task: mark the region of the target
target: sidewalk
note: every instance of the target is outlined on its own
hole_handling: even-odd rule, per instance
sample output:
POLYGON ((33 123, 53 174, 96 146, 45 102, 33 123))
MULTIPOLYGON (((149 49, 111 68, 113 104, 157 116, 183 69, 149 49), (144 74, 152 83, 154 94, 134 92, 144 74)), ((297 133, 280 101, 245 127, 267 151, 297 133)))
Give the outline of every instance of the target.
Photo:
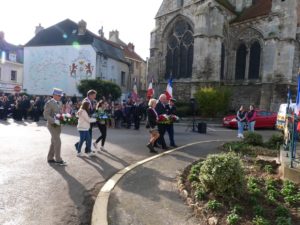
POLYGON ((194 161, 209 154, 217 152, 217 147, 223 143, 219 141, 214 141, 193 145, 179 150, 155 159, 135 168, 125 175, 118 183, 110 195, 108 206, 108 224, 113 225, 195 225, 206 224, 206 222, 199 221, 193 216, 191 211, 180 197, 178 193, 176 178, 179 172, 183 170, 188 165, 194 161))

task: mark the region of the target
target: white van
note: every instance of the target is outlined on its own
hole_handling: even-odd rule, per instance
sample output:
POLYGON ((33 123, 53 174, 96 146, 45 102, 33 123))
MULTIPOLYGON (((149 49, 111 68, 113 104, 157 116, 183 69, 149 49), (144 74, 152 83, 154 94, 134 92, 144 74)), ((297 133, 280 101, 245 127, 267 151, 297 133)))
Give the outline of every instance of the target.
MULTIPOLYGON (((277 115, 276 128, 279 130, 283 130, 284 128, 285 123, 286 119, 286 115, 287 105, 285 102, 285 104, 281 104, 278 111, 277 115)), ((295 112, 296 108, 296 104, 295 103, 291 103, 289 107, 290 111, 295 112)))

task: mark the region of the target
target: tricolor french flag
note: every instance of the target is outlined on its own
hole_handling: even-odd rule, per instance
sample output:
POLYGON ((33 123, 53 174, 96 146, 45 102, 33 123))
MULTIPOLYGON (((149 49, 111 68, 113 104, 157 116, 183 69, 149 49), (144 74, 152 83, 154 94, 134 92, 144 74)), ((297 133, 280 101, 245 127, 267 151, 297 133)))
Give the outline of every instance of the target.
POLYGON ((153 78, 152 78, 149 84, 147 91, 147 98, 150 99, 152 98, 154 94, 153 83, 153 78))
POLYGON ((131 96, 134 102, 135 100, 135 103, 138 99, 137 84, 137 80, 135 76, 134 81, 133 89, 131 95, 131 96))
POLYGON ((172 78, 170 78, 168 82, 165 94, 166 94, 167 100, 171 100, 169 99, 173 98, 173 94, 172 87, 173 86, 172 83, 172 78))

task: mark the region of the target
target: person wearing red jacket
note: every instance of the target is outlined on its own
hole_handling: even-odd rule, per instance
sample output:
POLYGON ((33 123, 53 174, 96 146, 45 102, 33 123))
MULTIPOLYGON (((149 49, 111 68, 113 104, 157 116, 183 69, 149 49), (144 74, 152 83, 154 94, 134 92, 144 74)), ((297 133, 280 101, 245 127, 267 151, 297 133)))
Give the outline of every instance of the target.
POLYGON ((255 123, 256 119, 256 111, 254 109, 253 105, 250 105, 250 107, 246 117, 248 125, 248 131, 250 132, 254 132, 255 123))

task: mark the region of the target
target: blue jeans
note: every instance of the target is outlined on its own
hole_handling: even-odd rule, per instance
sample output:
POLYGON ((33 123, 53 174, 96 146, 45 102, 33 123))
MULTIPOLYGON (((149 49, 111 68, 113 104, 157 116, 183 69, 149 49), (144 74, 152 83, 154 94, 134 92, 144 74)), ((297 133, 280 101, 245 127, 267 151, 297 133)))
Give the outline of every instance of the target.
POLYGON ((85 140, 86 144, 87 151, 85 152, 91 152, 91 138, 89 130, 85 131, 79 131, 80 139, 80 141, 79 141, 77 150, 79 154, 81 152, 81 148, 85 140))
POLYGON ((255 121, 251 121, 253 122, 248 122, 248 131, 253 132, 254 132, 255 121))
POLYGON ((245 123, 243 122, 238 121, 238 135, 242 135, 243 134, 244 126, 245 123))

